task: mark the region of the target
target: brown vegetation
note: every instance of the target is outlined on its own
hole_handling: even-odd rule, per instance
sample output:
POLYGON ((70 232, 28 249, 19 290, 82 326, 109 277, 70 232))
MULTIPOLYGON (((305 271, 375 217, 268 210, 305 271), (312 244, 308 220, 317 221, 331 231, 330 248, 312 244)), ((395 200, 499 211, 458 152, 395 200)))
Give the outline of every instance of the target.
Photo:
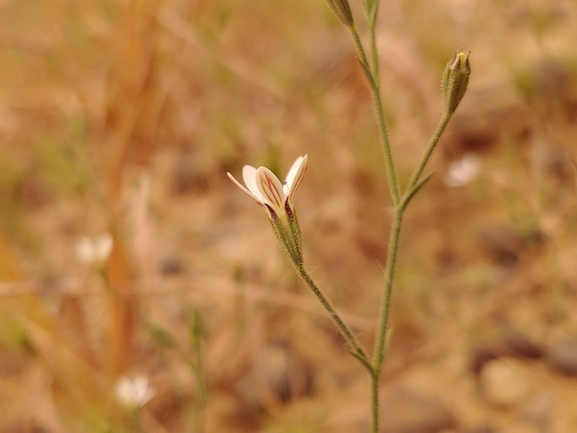
MULTIPOLYGON (((368 430, 368 379, 315 299, 298 280, 275 240, 265 214, 226 178, 227 170, 238 176, 243 164, 266 165, 282 176, 297 155, 309 154, 309 169, 295 199, 303 232, 306 266, 368 346, 373 340, 383 282, 390 205, 370 96, 347 34, 323 1, 253 0, 2 0, 0 8, 0 432, 125 432, 136 428, 128 410, 115 398, 115 385, 121 376, 147 375, 155 395, 140 410, 140 427, 147 432, 364 432, 368 430), (75 252, 78 239, 111 233, 115 244, 103 268, 82 263, 75 252)), ((569 0, 456 0, 422 1, 381 0, 378 40, 386 108, 399 176, 405 183, 443 111, 439 82, 442 68, 457 48, 470 49, 473 72, 468 92, 428 168, 437 173, 409 207, 403 229, 392 310, 393 338, 381 383, 384 433, 576 432, 577 370, 576 161, 577 121, 577 4, 569 0), (469 154, 480 162, 479 174, 461 187, 451 187, 445 182, 453 164, 469 154)), ((351 0, 355 14, 361 18, 361 0, 351 0)))

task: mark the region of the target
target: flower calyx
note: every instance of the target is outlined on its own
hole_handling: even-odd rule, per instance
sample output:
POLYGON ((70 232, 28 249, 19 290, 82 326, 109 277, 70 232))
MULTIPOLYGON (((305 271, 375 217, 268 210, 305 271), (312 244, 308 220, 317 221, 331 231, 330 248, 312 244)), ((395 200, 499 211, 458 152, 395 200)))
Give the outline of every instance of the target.
POLYGON ((459 50, 447 64, 443 73, 441 88, 445 101, 445 106, 448 113, 453 114, 461 101, 467 89, 471 70, 469 58, 470 54, 459 50))
POLYGON ((351 9, 348 0, 327 0, 329 6, 333 12, 342 23, 346 26, 350 28, 354 25, 354 21, 351 9))

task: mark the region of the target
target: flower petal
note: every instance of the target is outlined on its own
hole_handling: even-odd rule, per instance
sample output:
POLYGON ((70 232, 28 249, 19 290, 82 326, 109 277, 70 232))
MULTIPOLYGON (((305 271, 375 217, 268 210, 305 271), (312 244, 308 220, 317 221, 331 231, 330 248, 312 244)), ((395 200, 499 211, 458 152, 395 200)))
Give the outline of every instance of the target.
POLYGON ((283 185, 285 192, 287 192, 294 181, 295 178, 302 161, 303 157, 298 157, 294 162, 291 167, 287 175, 283 184, 283 185))
POLYGON ((297 158, 293 164, 286 178, 285 185, 285 192, 288 198, 289 204, 292 206, 294 198, 294 193, 300 184, 303 178, 308 165, 308 155, 304 155, 306 156, 297 158))
POLYGON ((284 213, 284 209, 285 195, 282 184, 273 172, 264 166, 262 166, 257 169, 256 178, 256 184, 260 192, 266 200, 266 201, 276 212, 280 214, 284 213))
POLYGON ((261 194, 257 191, 259 195, 260 196, 258 196, 254 194, 248 189, 234 178, 234 176, 228 172, 227 171, 227 175, 231 181, 232 181, 244 192, 259 203, 260 205, 264 204, 264 203, 261 197, 260 199, 261 194))
POLYGON ((153 389, 149 387, 148 378, 145 376, 139 376, 133 379, 123 376, 117 383, 115 391, 118 399, 127 406, 134 408, 141 407, 149 401, 153 397, 155 393, 153 389))
POLYGON ((112 250, 113 242, 113 237, 107 233, 102 235, 94 241, 94 251, 96 255, 97 260, 101 262, 105 262, 108 258, 112 250))
POLYGON ((134 394, 135 398, 139 405, 143 405, 145 403, 149 400, 148 395, 149 395, 148 382, 148 378, 145 376, 138 376, 133 381, 133 386, 134 394))
POLYGON ((93 262, 95 257, 94 246, 92 241, 88 237, 84 236, 76 243, 77 256, 80 260, 85 263, 89 264, 93 262))
POLYGON ((246 164, 243 168, 243 179, 247 187, 251 193, 259 199, 263 203, 267 201, 260 191, 257 185, 257 169, 254 167, 246 164))

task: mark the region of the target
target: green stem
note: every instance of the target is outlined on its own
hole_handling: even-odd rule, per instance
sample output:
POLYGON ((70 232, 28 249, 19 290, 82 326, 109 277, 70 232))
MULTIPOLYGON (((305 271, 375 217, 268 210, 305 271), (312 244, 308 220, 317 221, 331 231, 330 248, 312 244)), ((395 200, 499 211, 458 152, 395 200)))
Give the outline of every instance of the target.
POLYGON ((379 429, 379 379, 378 375, 374 372, 371 376, 371 433, 378 433, 379 429))
POLYGON ((197 354, 197 359, 193 361, 179 344, 174 346, 178 354, 181 358, 190 368, 196 380, 197 390, 198 405, 193 414, 194 431, 200 433, 204 432, 205 416, 207 401, 207 390, 202 362, 200 358, 200 354, 197 354))
POLYGON ((382 302, 380 316, 380 322, 378 327, 373 356, 374 356, 373 366, 377 381, 381 372, 385 354, 385 346, 391 294, 392 292, 393 280, 397 256, 403 213, 403 209, 395 209, 394 217, 389 239, 387 263, 385 273, 385 291, 382 302))
POLYGON ((205 422, 207 403, 207 396, 206 375, 204 369, 202 345, 198 343, 194 349, 195 351, 196 359, 193 365, 193 372, 197 383, 198 405, 196 413, 194 415, 194 424, 196 433, 203 433, 205 430, 205 422))
POLYGON ((316 285, 303 266, 295 266, 298 272, 301 277, 321 303, 337 326, 340 331, 349 344, 353 347, 359 359, 365 367, 370 366, 367 355, 360 342, 347 325, 342 320, 330 302, 316 285))
POLYGON ((381 139, 387 169, 387 173, 389 181, 391 197, 395 206, 399 203, 399 198, 400 194, 396 175, 394 165, 391 148, 388 136, 382 101, 379 88, 373 87, 373 97, 377 115, 377 121, 381 139))
POLYGON ((413 189, 417 183, 436 146, 448 124, 451 118, 452 114, 450 113, 446 113, 439 124, 429 143, 428 147, 420 162, 412 176, 406 189, 406 193, 413 189))
POLYGON ((404 211, 410 199, 420 185, 419 180, 426 165, 430 157, 445 129, 452 115, 447 113, 443 118, 432 137, 428 147, 410 181, 403 196, 403 198, 395 209, 393 221, 389 237, 388 252, 385 274, 385 290, 382 302, 380 316, 380 322, 378 327, 374 350, 373 371, 371 378, 371 411, 372 415, 371 426, 371 433, 378 433, 378 383, 385 357, 387 334, 387 329, 395 268, 396 264, 401 229, 403 216, 404 211))
POLYGON ((375 45, 373 48, 373 68, 372 72, 364 49, 356 28, 354 26, 350 28, 356 46, 360 61, 366 65, 371 74, 372 79, 368 80, 375 107, 378 129, 383 150, 389 187, 393 203, 396 207, 399 202, 400 196, 398 185, 386 123, 380 89, 380 80, 378 74, 378 54, 376 48, 376 42, 374 38, 374 30, 370 43, 375 45))
POLYGON ((130 431, 136 433, 141 433, 142 431, 140 415, 140 407, 136 407, 131 410, 130 417, 130 431))
POLYGON ((351 26, 350 30, 352 34, 360 61, 370 68, 370 64, 368 61, 368 59, 357 30, 355 26, 351 26))
POLYGON ((376 30, 374 26, 369 27, 370 41, 370 46, 372 62, 372 73, 375 80, 380 89, 380 78, 379 67, 378 52, 376 42, 376 30))

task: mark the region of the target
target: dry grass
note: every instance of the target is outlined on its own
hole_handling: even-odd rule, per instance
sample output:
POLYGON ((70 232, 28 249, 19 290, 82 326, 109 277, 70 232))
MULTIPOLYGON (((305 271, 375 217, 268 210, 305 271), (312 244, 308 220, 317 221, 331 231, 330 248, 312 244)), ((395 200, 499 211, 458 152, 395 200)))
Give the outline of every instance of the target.
MULTIPOLYGON (((227 170, 237 175, 244 163, 265 164, 282 174, 296 156, 309 153, 309 170, 297 198, 308 268, 367 345, 372 342, 382 286, 390 205, 369 94, 348 37, 322 0, 301 2, 274 0, 131 0, 3 0, 0 11, 0 432, 121 432, 133 430, 128 412, 114 398, 114 384, 123 375, 147 374, 156 394, 141 410, 141 426, 145 432, 367 432, 368 380, 315 300, 298 281, 275 241, 264 214, 226 179, 227 170), (115 246, 101 274, 80 262, 74 251, 78 238, 112 232, 115 246), (154 331, 153 324, 169 331, 180 349, 173 348, 154 331), (201 314, 202 331, 190 325, 201 314)), ((576 432, 573 403, 577 397, 575 382, 555 372, 547 361, 551 347, 577 333, 576 196, 577 5, 569 0, 447 0, 432 2, 381 0, 381 68, 395 156, 402 181, 406 181, 443 109, 438 87, 441 70, 456 48, 472 49, 473 73, 469 91, 429 167, 438 173, 409 208, 403 231, 393 305, 394 337, 382 380, 384 432, 576 432), (509 405, 496 406, 483 391, 482 351, 500 359, 521 358, 515 370, 529 387, 526 395, 509 405), (482 162, 480 175, 464 187, 450 188, 443 181, 451 162, 474 153, 482 162), (538 355, 516 349, 530 339, 538 355)), ((359 18, 361 2, 352 0, 359 18)))

